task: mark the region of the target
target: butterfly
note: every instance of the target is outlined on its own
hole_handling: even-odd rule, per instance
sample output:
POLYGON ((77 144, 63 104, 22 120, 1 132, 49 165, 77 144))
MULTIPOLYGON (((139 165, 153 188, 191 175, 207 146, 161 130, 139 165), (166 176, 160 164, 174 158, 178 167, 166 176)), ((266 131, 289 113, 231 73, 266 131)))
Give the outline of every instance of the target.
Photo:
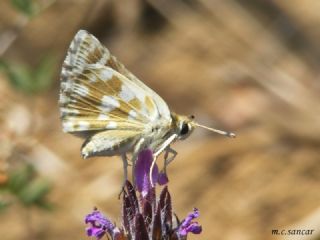
POLYGON ((98 156, 107 156, 120 155, 123 161, 125 180, 127 179, 127 172, 128 162, 127 153, 131 154, 132 169, 134 169, 136 157, 142 149, 151 148, 154 154, 153 168, 157 157, 165 151, 165 160, 164 169, 175 157, 178 153, 170 147, 173 142, 187 138, 192 132, 196 126, 227 136, 234 137, 234 134, 201 125, 194 121, 194 117, 183 116, 170 111, 168 106, 164 100, 129 71, 92 35, 84 30, 79 30, 72 41, 62 66, 60 95, 59 102, 63 131, 86 139, 80 149, 83 158, 98 156), (168 157, 171 152, 172 156, 168 157))

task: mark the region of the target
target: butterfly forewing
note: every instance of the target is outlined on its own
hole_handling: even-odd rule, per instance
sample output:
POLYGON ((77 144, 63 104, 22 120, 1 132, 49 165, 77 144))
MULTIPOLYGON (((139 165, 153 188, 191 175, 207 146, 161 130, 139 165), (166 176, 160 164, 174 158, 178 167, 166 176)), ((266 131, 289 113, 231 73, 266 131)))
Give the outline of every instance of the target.
MULTIPOLYGON (((63 126, 64 131, 77 134, 102 131, 107 130, 127 130, 131 137, 136 133, 137 135, 152 125, 156 125, 159 122, 169 125, 171 120, 169 109, 165 102, 152 90, 145 85, 132 74, 120 63, 109 52, 95 37, 85 31, 80 30, 76 35, 70 46, 68 53, 63 65, 61 76, 60 107, 63 126)), ((125 132, 121 132, 123 140, 125 137, 125 132)))
POLYGON ((158 113, 155 105, 150 96, 145 94, 141 89, 122 75, 111 68, 96 64, 84 69, 84 73, 73 77, 73 89, 68 98, 68 105, 61 109, 62 113, 62 119, 64 130, 68 132, 73 131, 112 129, 116 128, 121 129, 136 128, 143 129, 145 124, 158 118, 158 113), (73 129, 69 128, 73 125, 73 129), (89 129, 84 129, 86 127, 89 129))

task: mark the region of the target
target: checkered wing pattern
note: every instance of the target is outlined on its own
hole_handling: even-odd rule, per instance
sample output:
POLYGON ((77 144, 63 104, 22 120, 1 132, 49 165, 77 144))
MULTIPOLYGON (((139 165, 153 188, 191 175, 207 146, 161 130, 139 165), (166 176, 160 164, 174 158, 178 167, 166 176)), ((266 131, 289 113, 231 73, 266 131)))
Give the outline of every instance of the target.
POLYGON ((162 98, 140 81, 132 74, 120 63, 110 53, 94 36, 81 29, 74 38, 69 48, 68 53, 63 65, 61 76, 61 86, 59 102, 60 106, 63 129, 66 132, 87 136, 87 133, 105 130, 127 130, 138 134, 151 124, 155 124, 158 121, 162 121, 171 122, 170 112, 167 105, 162 98))

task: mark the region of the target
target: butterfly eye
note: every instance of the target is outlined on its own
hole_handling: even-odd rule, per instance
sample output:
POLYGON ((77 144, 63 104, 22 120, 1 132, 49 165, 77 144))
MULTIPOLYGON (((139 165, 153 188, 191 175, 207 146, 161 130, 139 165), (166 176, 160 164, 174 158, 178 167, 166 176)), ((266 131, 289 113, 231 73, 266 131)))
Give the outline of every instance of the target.
POLYGON ((188 124, 187 123, 183 123, 181 127, 180 134, 180 135, 184 135, 188 133, 190 129, 189 128, 188 124))

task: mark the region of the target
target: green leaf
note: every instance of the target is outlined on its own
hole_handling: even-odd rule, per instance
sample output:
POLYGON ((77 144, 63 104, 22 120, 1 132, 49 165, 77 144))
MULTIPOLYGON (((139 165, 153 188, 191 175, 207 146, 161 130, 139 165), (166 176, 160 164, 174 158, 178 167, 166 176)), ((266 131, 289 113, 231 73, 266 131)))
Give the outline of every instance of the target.
POLYGON ((11 84, 17 89, 29 94, 39 93, 45 91, 51 86, 54 74, 56 62, 56 59, 51 56, 47 56, 43 58, 35 69, 32 69, 24 65, 5 62, 5 61, 0 59, 0 69, 5 72, 11 84))
POLYGON ((26 165, 26 166, 21 167, 13 172, 9 175, 8 185, 8 189, 13 193, 17 193, 19 192, 26 187, 29 181, 31 181, 35 173, 35 172, 34 168, 30 165, 26 165))
POLYGON ((48 194, 51 189, 51 187, 48 182, 38 178, 34 180, 25 187, 19 194, 19 199, 26 205, 31 205, 36 204, 36 205, 44 201, 45 196, 48 194))
POLYGON ((32 87, 31 80, 32 82, 31 76, 31 72, 26 66, 20 65, 10 64, 7 70, 7 74, 10 81, 13 86, 18 89, 26 92, 30 92, 32 91, 32 87))
POLYGON ((11 204, 11 203, 4 201, 0 200, 0 213, 1 213, 7 209, 11 204))
POLYGON ((53 204, 49 202, 44 199, 41 200, 36 202, 35 201, 35 205, 40 208, 45 210, 50 211, 54 210, 54 206, 53 204))
POLYGON ((8 199, 17 199, 13 202, 18 202, 26 207, 35 206, 43 209, 50 210, 54 208, 46 199, 47 194, 51 191, 51 186, 47 180, 38 177, 37 172, 31 164, 25 164, 9 174, 9 178, 8 182, 4 185, 0 187, 0 211, 9 205, 7 198, 8 199))
POLYGON ((0 71, 6 72, 8 68, 8 66, 6 62, 2 59, 0 57, 0 71))
POLYGON ((55 66, 55 60, 56 59, 49 55, 45 57, 44 57, 38 66, 34 71, 33 73, 34 89, 35 92, 39 92, 45 90, 46 90, 51 86, 54 74, 55 66))
POLYGON ((0 213, 1 213, 7 209, 10 204, 11 206, 11 203, 9 199, 11 198, 9 197, 8 196, 9 192, 7 190, 4 186, 1 188, 0 189, 0 213))
POLYGON ((33 16, 36 12, 36 6, 34 2, 35 1, 29 0, 11 0, 11 3, 16 9, 29 16, 33 16))

